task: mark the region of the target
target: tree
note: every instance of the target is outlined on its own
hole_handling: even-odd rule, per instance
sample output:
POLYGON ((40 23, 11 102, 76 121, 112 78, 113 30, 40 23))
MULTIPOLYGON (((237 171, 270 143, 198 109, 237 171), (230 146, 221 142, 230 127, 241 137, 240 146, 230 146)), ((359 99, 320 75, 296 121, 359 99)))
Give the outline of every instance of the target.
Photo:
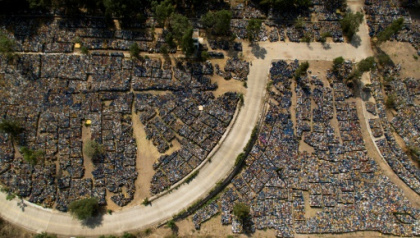
POLYGON ((167 32, 169 33, 166 33, 165 37, 165 41, 171 49, 176 48, 177 45, 176 44, 174 41, 174 38, 172 33, 171 32, 167 32))
POLYGON ((247 218, 248 218, 249 214, 250 214, 250 210, 249 206, 244 203, 240 202, 237 203, 236 202, 233 208, 233 214, 239 219, 243 221, 247 218))
POLYGON ((105 151, 104 146, 101 144, 100 144, 94 140, 87 140, 85 143, 83 150, 84 153, 87 157, 92 158, 102 155, 105 151))
POLYGON ((341 65, 345 62, 344 58, 340 56, 340 57, 335 58, 333 61, 333 71, 337 71, 341 65))
POLYGON ((295 73, 295 77, 296 79, 300 77, 303 74, 305 74, 309 67, 309 62, 305 61, 307 62, 302 62, 296 70, 295 73))
POLYGON ((7 120, 2 120, 2 122, 0 124, 0 132, 6 133, 12 135, 10 136, 15 137, 20 134, 24 131, 24 128, 20 126, 20 125, 17 121, 7 120))
POLYGON ((173 219, 169 221, 168 221, 166 225, 169 229, 170 228, 175 234, 177 232, 178 228, 174 220, 173 219))
POLYGON ((173 14, 172 14, 169 22, 170 30, 172 37, 179 43, 177 44, 181 46, 183 52, 188 56, 192 55, 193 54, 195 49, 194 48, 192 36, 193 34, 193 28, 187 17, 184 16, 176 13, 175 13, 173 14))
POLYGON ((361 73, 370 71, 375 66, 375 62, 374 57, 369 57, 365 59, 364 59, 359 62, 357 67, 359 72, 361 73))
POLYGON ((68 207, 71 214, 76 218, 83 221, 84 220, 88 219, 98 214, 99 208, 98 200, 95 198, 86 198, 84 199, 83 199, 71 202, 68 207))
POLYGON ((139 58, 140 50, 140 49, 137 43, 132 43, 134 44, 130 45, 129 49, 130 55, 133 58, 139 58))
POLYGON ((20 150, 25 161, 26 161, 32 165, 36 165, 37 164, 39 159, 43 157, 44 153, 42 150, 32 150, 26 147, 21 147, 20 150))
POLYGON ((183 37, 185 33, 188 29, 192 28, 192 26, 187 17, 177 13, 173 13, 175 14, 172 14, 170 20, 169 19, 170 28, 170 32, 171 32, 174 39, 179 43, 181 42, 183 37))
POLYGON ((192 38, 193 33, 193 29, 191 26, 184 34, 182 38, 181 45, 180 43, 183 52, 184 52, 186 56, 190 56, 194 53, 195 49, 194 46, 194 42, 192 38))
POLYGON ((154 12, 154 16, 158 22, 159 24, 163 26, 163 28, 165 27, 165 23, 168 17, 174 12, 175 8, 172 4, 171 1, 172 0, 165 0, 158 4, 156 0, 152 2, 152 8, 154 12))
POLYGON ((247 35, 250 42, 253 42, 255 38, 256 34, 258 34, 260 31, 262 23, 262 21, 258 19, 252 19, 248 21, 248 25, 246 29, 247 29, 247 35))
POLYGON ((5 56, 9 59, 13 58, 14 56, 14 52, 16 44, 17 43, 13 40, 7 37, 5 34, 1 33, 0 34, 0 54, 4 55, 5 56))
POLYGON ((382 52, 378 54, 377 57, 379 64, 383 66, 389 65, 393 65, 393 61, 392 60, 389 56, 389 55, 384 52, 382 52))
POLYGON ((346 14, 340 22, 344 34, 347 38, 347 39, 351 40, 355 33, 358 32, 360 24, 362 23, 363 19, 363 15, 360 11, 355 14, 350 11, 346 13, 346 14))
POLYGON ((211 28, 213 33, 216 35, 228 35, 230 30, 230 24, 232 16, 232 13, 228 10, 219 10, 221 11, 212 12, 208 12, 204 15, 202 16, 201 20, 203 24, 206 28, 211 28))
POLYGON ((395 20, 383 31, 378 34, 377 39, 378 37, 378 42, 381 43, 387 41, 391 38, 392 35, 396 34, 403 28, 404 20, 403 18, 398 18, 400 19, 395 20))
POLYGON ((388 96, 385 102, 385 104, 386 108, 391 109, 395 108, 396 104, 395 102, 396 100, 396 96, 395 94, 392 94, 388 95, 388 96))

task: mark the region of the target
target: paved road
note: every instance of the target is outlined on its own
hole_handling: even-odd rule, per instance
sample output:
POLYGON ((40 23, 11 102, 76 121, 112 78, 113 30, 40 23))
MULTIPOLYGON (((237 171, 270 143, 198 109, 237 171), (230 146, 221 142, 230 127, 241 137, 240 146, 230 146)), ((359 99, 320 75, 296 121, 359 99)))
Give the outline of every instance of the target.
MULTIPOLYGON (((260 43, 256 53, 258 57, 253 60, 247 85, 248 89, 244 99, 245 104, 239 114, 236 122, 223 144, 213 158, 211 163, 207 163, 193 181, 154 201, 152 206, 140 206, 128 208, 110 215, 104 215, 98 226, 89 228, 82 226, 79 221, 75 220, 69 215, 27 203, 24 212, 18 204, 19 200, 7 201, 4 193, 0 193, 0 213, 3 218, 15 224, 31 231, 38 232, 44 231, 65 236, 95 236, 103 234, 117 234, 128 231, 141 229, 158 223, 170 218, 200 198, 204 196, 213 188, 215 184, 226 176, 234 165, 236 156, 240 153, 248 140, 252 130, 258 119, 262 109, 264 94, 267 82, 267 77, 272 59, 326 60, 331 60, 339 56, 357 61, 372 55, 366 25, 362 25, 360 30, 361 42, 359 46, 355 47, 350 44, 339 44, 331 43, 328 48, 318 43, 305 44, 287 43, 260 43)), ((246 45, 244 51, 252 51, 246 45)))

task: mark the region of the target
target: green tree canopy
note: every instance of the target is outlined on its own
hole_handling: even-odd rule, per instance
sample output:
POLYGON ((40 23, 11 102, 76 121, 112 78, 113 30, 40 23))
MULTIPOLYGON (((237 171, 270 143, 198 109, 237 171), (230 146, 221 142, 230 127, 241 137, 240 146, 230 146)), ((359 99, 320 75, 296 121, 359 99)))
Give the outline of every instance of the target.
POLYGON ((340 57, 335 58, 333 61, 333 71, 337 71, 340 66, 345 62, 344 58, 340 56, 340 57))
POLYGON ((159 5, 157 1, 153 1, 152 3, 152 7, 154 14, 154 16, 160 25, 165 26, 165 23, 169 16, 173 13, 175 9, 174 5, 172 5, 171 0, 163 0, 159 5))
POLYGON ((6 133, 12 135, 10 136, 15 137, 24 131, 24 130, 23 126, 22 128, 19 122, 11 120, 2 120, 0 123, 0 132, 6 133))
POLYGON ((170 31, 176 41, 181 42, 184 35, 186 31, 190 28, 192 28, 192 26, 190 22, 187 17, 177 13, 173 13, 170 18, 169 22, 170 26, 170 31))
POLYGON ((104 146, 101 144, 100 144, 94 140, 87 140, 84 145, 83 150, 84 153, 87 157, 92 158, 93 158, 102 154, 105 152, 104 146))
POLYGON ((262 25, 262 21, 258 19, 252 19, 248 21, 248 25, 246 29, 247 29, 247 35, 250 42, 251 42, 255 39, 256 33, 257 35, 260 31, 262 25))
POLYGON ((204 26, 211 29, 214 34, 219 35, 225 35, 229 34, 231 18, 232 18, 232 13, 228 10, 219 10, 221 11, 212 12, 208 12, 204 15, 202 16, 201 20, 204 26))
POLYGON ((233 208, 233 214, 238 218, 243 221, 244 220, 248 217, 250 213, 250 209, 249 206, 244 203, 240 202, 237 203, 236 202, 233 208))
POLYGON ((358 69, 361 73, 366 72, 370 70, 375 67, 375 62, 374 57, 369 57, 365 59, 364 59, 359 62, 357 67, 358 69))
POLYGON ((192 37, 193 33, 193 28, 188 18, 182 15, 177 13, 173 13, 170 18, 169 23, 169 29, 173 37, 181 47, 183 52, 188 56, 192 55, 194 51, 193 41, 192 37))
POLYGON ((340 22, 344 35, 350 40, 351 40, 355 33, 358 32, 360 24, 362 23, 363 19, 363 15, 361 12, 353 13, 349 11, 346 14, 340 22))
POLYGON ((32 150, 26 147, 21 147, 20 150, 25 161, 26 161, 32 165, 36 165, 37 164, 39 159, 40 159, 44 156, 44 152, 41 150, 32 150))
POLYGON ((80 220, 86 220, 98 214, 99 208, 98 200, 95 198, 87 198, 83 199, 71 202, 68 207, 71 214, 76 218, 80 220))
POLYGON ((0 53, 8 58, 9 58, 13 57, 16 44, 15 41, 9 38, 4 34, 0 32, 0 53))
POLYGON ((193 29, 191 26, 190 28, 186 30, 183 36, 180 44, 183 52, 184 52, 186 56, 191 56, 194 52, 195 49, 194 48, 192 36, 193 34, 193 29))
POLYGON ((392 37, 392 35, 396 34, 403 28, 404 20, 403 18, 398 18, 400 19, 395 20, 383 31, 379 33, 377 37, 379 43, 387 41, 392 37))

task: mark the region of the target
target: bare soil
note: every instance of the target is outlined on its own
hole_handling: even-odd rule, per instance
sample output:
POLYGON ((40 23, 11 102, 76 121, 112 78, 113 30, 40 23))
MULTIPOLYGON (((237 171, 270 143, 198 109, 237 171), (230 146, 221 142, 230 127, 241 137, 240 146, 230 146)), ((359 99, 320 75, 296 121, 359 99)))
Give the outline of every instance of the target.
MULTIPOLYGON (((136 192, 133 201, 128 205, 131 206, 136 205, 141 203, 145 198, 151 196, 150 191, 150 183, 155 172, 153 169, 153 164, 161 155, 153 144, 151 140, 147 140, 145 131, 144 126, 141 122, 139 116, 133 110, 132 122, 133 120, 134 135, 136 139, 137 147, 137 165, 136 167, 139 174, 135 184, 136 186, 136 192)), ((178 146, 174 146, 173 148, 178 146)))
POLYGON ((213 93, 215 97, 218 97, 228 92, 236 92, 244 94, 246 93, 246 89, 244 86, 243 82, 234 79, 226 80, 222 77, 217 75, 213 75, 211 79, 212 83, 217 83, 218 87, 213 93))
MULTIPOLYGON (((83 157, 85 171, 83 179, 84 178, 92 178, 93 180, 92 171, 94 170, 94 166, 92 162, 91 158, 87 157, 83 152, 83 157)), ((91 132, 90 127, 83 125, 82 128, 82 148, 84 148, 84 146, 87 141, 91 139, 91 132)), ((108 203, 110 202, 109 200, 108 203)), ((83 151, 83 149, 81 150, 83 151)))
POLYGON ((420 59, 415 59, 414 56, 420 58, 417 54, 417 52, 411 44, 406 42, 389 42, 389 41, 381 44, 380 48, 386 53, 387 53, 395 64, 401 64, 401 68, 400 75, 402 79, 409 77, 413 77, 418 78, 420 74, 420 59))

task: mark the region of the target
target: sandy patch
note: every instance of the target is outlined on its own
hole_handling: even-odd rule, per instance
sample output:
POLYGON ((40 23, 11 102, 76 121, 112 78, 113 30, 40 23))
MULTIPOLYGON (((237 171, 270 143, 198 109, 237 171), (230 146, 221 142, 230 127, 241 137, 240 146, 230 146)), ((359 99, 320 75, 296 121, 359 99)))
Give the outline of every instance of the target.
MULTIPOLYGON (((89 178, 93 179, 92 171, 94 170, 94 166, 92 162, 91 158, 87 157, 83 152, 83 158, 85 171, 83 179, 84 178, 89 178)), ((90 127, 85 126, 84 123, 83 121, 82 130, 82 152, 86 142, 91 139, 91 131, 90 127)), ((110 202, 109 200, 108 203, 110 202)))
POLYGON ((133 125, 134 135, 136 139, 137 147, 137 164, 136 168, 139 175, 137 179, 135 184, 136 188, 136 192, 133 201, 128 205, 135 205, 140 204, 147 197, 151 197, 150 190, 150 183, 153 176, 155 172, 153 169, 153 164, 161 155, 153 144, 151 140, 147 140, 145 131, 144 126, 141 122, 138 115, 133 111, 132 117, 133 125))
POLYGON ((413 77, 418 78, 420 74, 420 56, 417 55, 417 52, 411 44, 406 42, 391 42, 387 41, 389 42, 382 43, 380 47, 384 52, 388 54, 394 63, 395 64, 401 64, 401 68, 400 75, 403 80, 407 77, 413 77), (417 56, 418 57, 417 61, 413 56, 417 56))

